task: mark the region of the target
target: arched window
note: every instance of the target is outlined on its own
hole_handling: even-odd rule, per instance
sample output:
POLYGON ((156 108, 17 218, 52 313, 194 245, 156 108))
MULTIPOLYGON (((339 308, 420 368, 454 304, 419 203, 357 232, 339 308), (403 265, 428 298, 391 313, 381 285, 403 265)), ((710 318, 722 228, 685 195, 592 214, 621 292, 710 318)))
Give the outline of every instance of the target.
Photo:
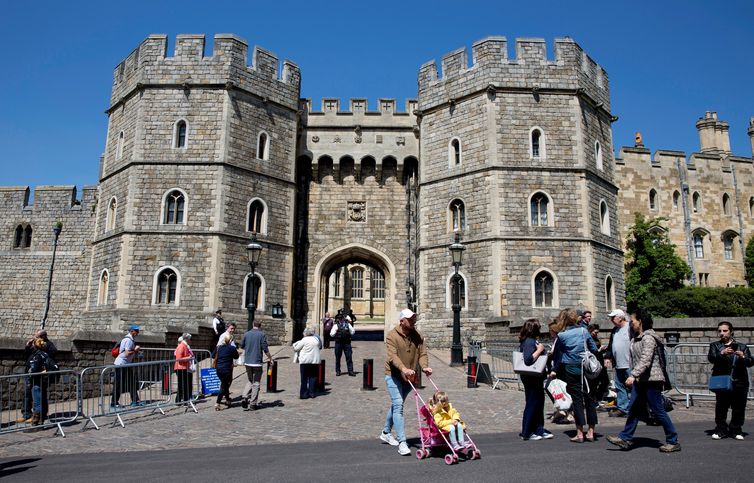
POLYGON ((601 144, 597 141, 595 144, 595 157, 597 169, 601 170, 605 169, 603 167, 603 157, 601 144))
POLYGON ((371 294, 373 299, 384 299, 385 293, 384 286, 385 288, 385 281, 383 272, 375 269, 372 269, 370 273, 371 279, 371 294))
POLYGON ((351 285, 351 299, 359 299, 363 298, 363 276, 364 272, 361 267, 355 267, 350 271, 351 285))
POLYGON ((455 199, 449 204, 450 216, 450 224, 453 232, 464 231, 466 227, 465 208, 463 201, 459 199, 455 199))
POLYGON ((678 211, 679 207, 680 194, 677 190, 673 192, 673 197, 672 201, 673 205, 673 209, 674 211, 678 211))
POLYGON ((731 214, 730 201, 730 196, 726 193, 724 193, 722 197, 722 210, 724 215, 729 215, 731 214))
POLYGON ((702 208, 701 197, 699 193, 700 192, 694 192, 692 196, 692 208, 694 213, 696 213, 701 212, 702 208))
POLYGON ((657 194, 657 192, 655 189, 651 189, 649 193, 649 207, 651 211, 658 211, 659 209, 659 202, 657 194))
POLYGON ((244 285, 243 309, 247 309, 252 300, 251 296, 254 295, 255 310, 263 311, 265 307, 265 280, 259 273, 255 273, 252 279, 251 274, 247 274, 244 285))
POLYGON ((155 279, 155 287, 153 295, 153 303, 163 305, 178 305, 180 285, 180 280, 178 272, 171 267, 164 267, 157 272, 155 279))
POLYGON ((174 126, 173 145, 174 148, 186 148, 187 144, 187 122, 182 119, 176 122, 174 126))
POLYGON ((693 233, 693 239, 695 258, 700 259, 704 259, 704 245, 705 233, 700 231, 693 233))
POLYGON ((529 149, 531 158, 545 158, 545 139, 543 131, 539 127, 535 127, 530 130, 530 144, 529 149))
POLYGON ((607 203, 603 199, 600 202, 600 230, 602 234, 609 235, 611 234, 610 224, 610 220, 609 211, 607 203))
POLYGON ((532 195, 530 199, 530 222, 531 226, 546 226, 550 225, 550 217, 549 217, 551 206, 550 208, 549 198, 545 193, 537 192, 532 195))
POLYGON ((106 305, 108 300, 109 278, 109 273, 107 269, 103 269, 101 273, 99 281, 99 286, 98 290, 97 303, 98 306, 102 305, 106 305))
POLYGON ((535 274, 532 281, 533 297, 533 307, 555 307, 556 291, 555 280, 552 274, 546 270, 542 270, 535 274))
POLYGON ((737 259, 737 252, 736 247, 738 240, 738 234, 732 231, 733 230, 729 230, 723 233, 722 238, 724 250, 724 256, 725 260, 733 260, 737 259))
POLYGON ((257 145, 257 159, 265 160, 269 160, 269 137, 267 133, 263 131, 261 131, 258 136, 257 145))
POLYGON ((18 225, 16 228, 15 233, 13 247, 16 248, 22 248, 23 237, 24 233, 24 229, 22 225, 18 225))
POLYGON ((21 244, 22 248, 30 248, 32 240, 32 236, 33 232, 31 225, 27 225, 24 229, 23 239, 21 244))
POLYGON ((460 139, 458 138, 454 138, 450 140, 448 152, 449 158, 449 166, 451 167, 460 165, 462 160, 462 155, 460 139))
POLYGON ((250 201, 248 206, 247 227, 246 226, 247 231, 254 232, 262 234, 266 234, 267 230, 267 212, 265 202, 258 198, 255 198, 250 201))
POLYGON ((166 194, 163 203, 164 207, 163 224, 185 224, 184 217, 186 196, 181 190, 175 189, 166 194))
POLYGON ((615 308, 614 301, 615 300, 613 279, 609 274, 605 280, 605 290, 606 310, 610 311, 615 308))
POLYGON ((117 199, 114 197, 112 197, 108 205, 106 220, 106 231, 112 231, 115 227, 117 208, 117 199))
POLYGON ((122 158, 124 142, 124 131, 120 131, 118 137, 116 148, 116 159, 120 159, 122 158))

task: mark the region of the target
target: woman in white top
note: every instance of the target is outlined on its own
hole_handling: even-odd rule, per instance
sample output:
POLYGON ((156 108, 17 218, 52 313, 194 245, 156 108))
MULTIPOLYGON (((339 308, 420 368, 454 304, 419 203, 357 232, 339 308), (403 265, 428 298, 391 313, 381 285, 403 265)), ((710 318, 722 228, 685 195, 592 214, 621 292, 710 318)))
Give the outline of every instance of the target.
POLYGON ((308 327, 303 330, 304 337, 293 344, 293 348, 296 354, 294 361, 298 362, 300 366, 301 381, 300 392, 300 399, 314 398, 316 385, 318 367, 320 363, 320 351, 322 348, 322 344, 319 338, 314 335, 314 330, 308 327))

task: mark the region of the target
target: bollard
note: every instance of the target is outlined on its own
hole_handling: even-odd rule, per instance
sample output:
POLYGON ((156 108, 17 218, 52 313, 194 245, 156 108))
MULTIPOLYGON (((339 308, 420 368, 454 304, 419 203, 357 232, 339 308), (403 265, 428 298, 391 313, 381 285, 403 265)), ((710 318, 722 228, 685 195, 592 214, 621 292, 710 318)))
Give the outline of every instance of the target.
POLYGON ((322 358, 318 367, 316 390, 319 392, 325 392, 326 367, 326 361, 322 358))
POLYGON ((266 392, 277 392, 277 380, 278 362, 274 360, 270 363, 268 363, 266 387, 266 392))
POLYGON ((171 394, 171 372, 169 369, 163 368, 162 389, 161 394, 165 396, 171 394))
POLYGON ((374 390, 373 379, 374 359, 363 359, 363 369, 362 373, 363 377, 363 381, 362 390, 374 390))
POLYGON ((468 364, 467 379, 467 388, 474 388, 478 387, 477 380, 477 360, 476 356, 469 356, 467 359, 468 364))

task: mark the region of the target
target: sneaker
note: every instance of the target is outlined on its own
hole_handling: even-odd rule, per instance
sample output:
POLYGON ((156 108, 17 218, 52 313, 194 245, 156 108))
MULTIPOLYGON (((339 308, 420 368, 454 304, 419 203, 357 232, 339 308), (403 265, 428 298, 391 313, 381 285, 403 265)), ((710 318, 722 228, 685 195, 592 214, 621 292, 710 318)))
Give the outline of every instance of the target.
POLYGON ((390 433, 386 433, 382 432, 379 438, 382 442, 383 442, 388 444, 392 446, 398 446, 399 444, 398 440, 390 433))
POLYGON ((17 423, 30 423, 32 422, 32 418, 30 415, 28 418, 23 416, 17 419, 16 420, 17 423))
POLYGON ((554 436, 551 432, 547 431, 545 431, 542 436, 542 439, 552 439, 554 436))
POLYGON ((673 444, 667 443, 661 446, 660 445, 659 451, 663 453, 669 453, 681 451, 681 445, 678 443, 673 444))
MULTIPOLYGON (((622 449, 626 450, 630 449, 631 445, 631 443, 626 441, 621 438, 617 436, 613 436, 609 435, 606 438, 610 443, 619 447, 622 449)), ((660 449, 662 452, 662 447, 660 449)))
POLYGON ((738 434, 733 437, 737 440, 742 441, 745 439, 743 434, 738 434))
POLYGON ((543 436, 532 434, 533 435, 529 436, 528 440, 533 441, 538 441, 543 439, 543 436))
POLYGON ((721 440, 722 438, 722 436, 721 435, 717 433, 713 433, 711 436, 712 439, 715 440, 721 440))
POLYGON ((401 455, 410 455, 411 452, 406 442, 400 442, 398 446, 398 453, 401 455))

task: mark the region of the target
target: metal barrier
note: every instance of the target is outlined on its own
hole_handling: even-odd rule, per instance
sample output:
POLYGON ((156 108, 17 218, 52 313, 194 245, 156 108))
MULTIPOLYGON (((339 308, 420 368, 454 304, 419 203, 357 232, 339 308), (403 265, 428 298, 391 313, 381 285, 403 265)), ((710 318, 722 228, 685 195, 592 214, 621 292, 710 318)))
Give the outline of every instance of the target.
POLYGON ((63 426, 75 422, 80 415, 79 394, 79 374, 71 370, 0 376, 0 434, 57 427, 55 435, 59 434, 65 437, 63 426), (35 401, 39 406, 38 416, 32 417, 35 401))
MULTIPOLYGON (((669 376, 673 386, 679 393, 685 396, 685 402, 687 409, 693 402, 693 398, 715 398, 714 394, 707 389, 712 366, 707 359, 710 343, 681 343, 672 348, 668 362, 669 376)), ((754 400, 754 381, 752 381, 752 371, 749 369, 749 377, 750 381, 747 399, 754 400)), ((753 346, 749 345, 750 351, 753 346)))
MULTIPOLYGON (((211 351, 202 349, 192 350, 196 364, 196 371, 193 378, 193 395, 195 400, 204 395, 202 391, 201 378, 201 369, 210 368, 212 363, 212 355, 211 351)), ((134 361, 137 362, 149 362, 171 360, 175 360, 174 349, 168 348, 141 348, 134 361)))
POLYGON ((501 382, 512 382, 520 385, 520 377, 513 371, 512 356, 513 352, 519 350, 519 344, 515 343, 496 343, 489 344, 482 350, 490 357, 490 366, 492 374, 493 383, 492 390, 496 389, 501 382))

